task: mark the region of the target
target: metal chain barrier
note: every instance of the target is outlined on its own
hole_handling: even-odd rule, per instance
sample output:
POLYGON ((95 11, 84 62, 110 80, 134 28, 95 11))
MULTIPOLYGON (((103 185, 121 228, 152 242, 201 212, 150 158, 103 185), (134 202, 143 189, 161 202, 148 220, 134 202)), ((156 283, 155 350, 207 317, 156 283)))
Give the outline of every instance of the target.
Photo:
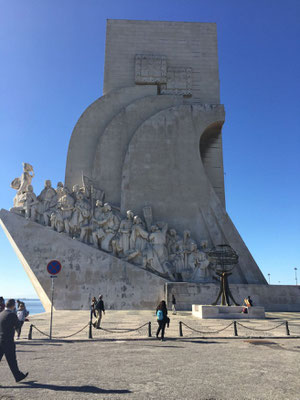
MULTIPOLYGON (((101 330, 111 333, 126 333, 130 332, 137 331, 140 333, 139 330, 144 327, 148 325, 148 336, 151 337, 151 322, 148 322, 136 328, 120 328, 108 329, 100 327, 101 330)), ((89 325, 91 331, 91 324, 89 321, 85 326, 76 332, 66 336, 51 336, 51 338, 56 339, 66 339, 74 336, 78 334, 88 327, 89 325)), ((32 332, 33 328, 37 330, 40 334, 49 338, 50 338, 50 335, 42 331, 36 326, 32 324, 30 326, 30 330, 28 335, 28 339, 31 340, 32 338, 32 332)), ((90 332, 89 338, 93 338, 90 332)))
MULTIPOLYGON (((52 336, 52 338, 57 339, 64 339, 69 338, 78 334, 84 330, 84 329, 88 327, 90 323, 87 323, 85 326, 78 331, 72 334, 65 336, 52 336)), ((50 335, 45 333, 39 329, 39 328, 32 324, 30 327, 30 329, 34 328, 35 329, 41 334, 45 336, 50 338, 50 335)))
POLYGON ((214 331, 200 331, 196 329, 189 326, 183 322, 180 323, 189 329, 195 332, 203 334, 208 334, 219 333, 227 329, 234 324, 233 323, 232 321, 228 326, 227 326, 224 328, 214 331))
POLYGON ((149 322, 146 323, 142 325, 137 328, 117 328, 109 329, 101 327, 99 327, 99 329, 110 333, 126 333, 135 331, 139 331, 142 328, 149 324, 149 322))
POLYGON ((239 322, 237 322, 238 325, 244 328, 249 330, 265 332, 270 331, 276 329, 281 326, 286 324, 287 323, 283 322, 276 326, 269 329, 261 329, 250 327, 248 327, 244 325, 239 322))

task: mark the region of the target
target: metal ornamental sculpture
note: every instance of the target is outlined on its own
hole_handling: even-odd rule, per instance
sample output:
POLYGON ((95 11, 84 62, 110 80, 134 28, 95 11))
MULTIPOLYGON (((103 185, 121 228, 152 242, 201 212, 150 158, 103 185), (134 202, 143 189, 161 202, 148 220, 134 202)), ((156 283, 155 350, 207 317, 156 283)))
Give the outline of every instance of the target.
MULTIPOLYGON (((217 305, 221 296, 221 306, 230 306, 230 298, 234 304, 234 305, 239 306, 236 302, 233 297, 229 287, 228 278, 232 273, 231 272, 238 261, 239 255, 228 245, 224 244, 215 246, 212 250, 208 252, 208 256, 211 262, 213 263, 215 272, 220 278, 220 289, 216 301, 211 305, 217 305)), ((214 279, 219 280, 215 276, 214 279)))

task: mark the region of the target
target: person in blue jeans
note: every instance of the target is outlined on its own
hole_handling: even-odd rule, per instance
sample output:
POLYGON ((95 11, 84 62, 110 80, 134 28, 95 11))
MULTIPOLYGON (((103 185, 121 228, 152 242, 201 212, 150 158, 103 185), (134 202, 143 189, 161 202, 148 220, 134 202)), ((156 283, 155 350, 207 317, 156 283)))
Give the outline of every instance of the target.
POLYGON ((158 328, 156 333, 156 337, 158 340, 160 331, 161 331, 161 338, 162 342, 164 340, 164 336, 165 330, 166 325, 169 326, 170 319, 168 317, 168 311, 166 305, 166 303, 163 299, 158 305, 156 309, 156 315, 158 324, 158 328))

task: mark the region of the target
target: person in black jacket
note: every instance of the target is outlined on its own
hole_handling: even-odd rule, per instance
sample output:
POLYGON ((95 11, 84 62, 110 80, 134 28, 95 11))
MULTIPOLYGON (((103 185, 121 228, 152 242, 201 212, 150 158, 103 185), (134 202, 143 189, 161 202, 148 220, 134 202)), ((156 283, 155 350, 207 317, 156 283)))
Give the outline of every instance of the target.
POLYGON ((0 299, 0 312, 2 312, 4 310, 5 306, 4 298, 1 296, 0 299))
POLYGON ((19 328, 20 323, 14 311, 15 307, 15 299, 11 299, 6 302, 5 310, 0 313, 0 362, 4 354, 13 375, 16 381, 19 382, 26 378, 28 374, 28 372, 25 374, 20 371, 17 364, 16 355, 16 349, 14 341, 14 336, 15 330, 19 328))
POLYGON ((158 340, 158 336, 161 330, 161 338, 162 342, 164 340, 165 326, 167 325, 169 326, 170 319, 167 317, 168 311, 166 305, 166 303, 163 299, 158 305, 156 309, 156 313, 158 325, 159 325, 156 333, 156 337, 158 340))
POLYGON ((99 299, 95 306, 95 310, 97 319, 95 323, 93 324, 95 328, 100 329, 100 324, 102 317, 102 311, 105 316, 105 311, 104 307, 103 296, 101 295, 99 295, 99 299))

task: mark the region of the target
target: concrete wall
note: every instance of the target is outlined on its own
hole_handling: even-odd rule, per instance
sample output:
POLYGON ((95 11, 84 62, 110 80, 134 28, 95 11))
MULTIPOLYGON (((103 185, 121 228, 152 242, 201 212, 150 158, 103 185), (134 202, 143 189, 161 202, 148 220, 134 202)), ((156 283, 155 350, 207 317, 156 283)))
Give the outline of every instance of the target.
MULTIPOLYGON (((300 311, 300 286, 286 285, 255 285, 251 284, 247 285, 237 284, 230 284, 230 277, 229 279, 230 289, 235 301, 239 304, 243 304, 243 299, 250 295, 253 300, 254 305, 265 307, 265 311, 286 311, 284 312, 300 311)), ((174 294, 176 298, 178 310, 192 310, 192 304, 206 305, 210 305, 216 300, 219 290, 219 284, 217 283, 198 284, 181 282, 183 283, 166 283, 166 296, 169 307, 171 307, 172 294, 174 294)))
POLYGON ((109 19, 107 22, 104 78, 104 94, 116 88, 134 86, 135 54, 150 54, 167 56, 167 64, 172 67, 192 67, 192 83, 193 99, 205 103, 219 104, 220 100, 216 23, 203 23, 156 21, 117 20, 109 19))

